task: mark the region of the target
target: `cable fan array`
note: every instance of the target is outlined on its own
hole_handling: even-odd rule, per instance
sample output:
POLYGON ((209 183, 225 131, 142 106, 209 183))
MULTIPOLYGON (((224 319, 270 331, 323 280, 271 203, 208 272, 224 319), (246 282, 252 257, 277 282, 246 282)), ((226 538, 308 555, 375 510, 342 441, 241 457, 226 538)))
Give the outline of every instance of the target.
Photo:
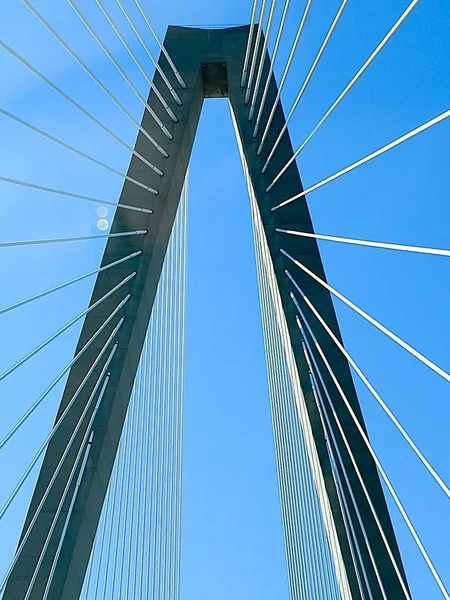
MULTIPOLYGON (((304 306, 325 330, 424 466, 446 496, 450 498, 450 488, 379 394, 298 283, 295 267, 340 300, 396 343, 447 381, 450 381, 450 374, 333 287, 304 264, 301 257, 292 255, 280 246, 279 252, 294 268, 285 270, 285 275, 291 287, 290 296, 297 314, 297 322, 301 333, 304 355, 309 368, 309 375, 326 442, 352 555, 356 570, 361 598, 373 598, 362 558, 363 553, 369 554, 382 596, 385 600, 389 597, 378 571, 377 558, 370 544, 339 449, 342 442, 353 463, 405 598, 411 598, 408 585, 387 538, 352 451, 351 443, 347 438, 338 413, 335 409, 325 377, 330 380, 340 396, 352 420, 377 467, 378 471, 431 573, 443 597, 450 599, 448 591, 369 439, 315 335, 305 311, 304 306), (354 533, 350 510, 355 514, 363 533, 364 543, 362 548, 354 533), (335 432, 337 427, 341 440, 337 441, 335 432), (335 423, 331 424, 328 414, 333 416, 335 423), (352 506, 348 506, 347 498, 352 499, 352 506)), ((264 155, 261 175, 267 173, 297 108, 333 33, 337 28, 347 2, 342 2, 289 111, 284 126, 278 131, 274 130, 274 118, 281 101, 281 96, 310 14, 311 1, 307 1, 281 77, 276 97, 265 120, 267 94, 273 74, 273 63, 277 56, 280 38, 285 27, 290 1, 286 0, 274 45, 273 58, 261 95, 259 91, 262 70, 266 56, 269 38, 273 29, 272 16, 277 1, 273 0, 267 18, 268 2, 254 0, 248 42, 241 83, 246 89, 245 103, 249 105, 249 122, 256 118, 253 135, 257 142, 257 156, 264 155), (261 43, 263 27, 267 32, 267 38, 261 43), (260 106, 255 100, 260 97, 260 106), (255 68, 259 58, 259 69, 255 68)), ((414 10, 420 0, 412 0, 407 7, 299 147, 271 180, 265 191, 280 200, 270 208, 273 213, 297 201, 305 200, 310 194, 419 135, 450 117, 449 109, 357 161, 288 198, 279 198, 276 187, 310 141, 325 123, 414 10)), ((383 242, 353 239, 286 228, 275 228, 278 234, 356 245, 449 257, 449 250, 383 242)), ((304 585, 296 597, 317 598, 317 592, 304 585)), ((271 381, 272 405, 279 401, 280 393, 271 381)), ((276 307, 278 291, 274 285, 268 298, 276 307)), ((292 401, 285 390, 281 396, 287 407, 292 401)), ((269 364, 275 360, 270 353, 271 342, 266 341, 269 364)), ((281 494, 284 513, 288 516, 290 507, 281 494)), ((278 314, 278 330, 283 330, 281 310, 278 314)), ((315 578, 324 582, 323 574, 316 569, 315 578)), ((285 344, 284 355, 289 356, 290 341, 285 344)), ((260 233, 261 245, 267 244, 264 233, 260 233)), ((290 573, 291 589, 296 576, 290 573)), ((265 315, 265 329, 271 330, 265 315)), ((269 365, 269 371, 277 372, 277 368, 269 365)), ((258 265, 261 272, 261 258, 258 254, 258 265)), ((263 287, 261 283, 261 294, 264 299, 263 287)), ((254 223, 258 219, 254 210, 254 223)), ((290 542, 286 531, 286 544, 290 542)))
MULTIPOLYGON (((82 591, 83 599, 142 598, 179 599, 180 587, 184 352, 186 293, 187 189, 185 185, 172 233, 120 441, 82 591)), ((450 487, 360 367, 302 285, 306 277, 349 308, 446 381, 450 382, 450 373, 339 291, 284 247, 281 240, 306 239, 437 256, 450 256, 450 250, 395 243, 364 240, 300 230, 295 222, 272 230, 280 241, 279 256, 288 267, 284 273, 301 340, 301 348, 321 428, 361 600, 391 599, 380 574, 381 565, 355 497, 354 483, 347 473, 342 447, 349 458, 404 598, 411 600, 411 592, 395 550, 391 545, 335 402, 337 396, 347 412, 444 599, 450 600, 449 592, 357 414, 316 334, 318 328, 326 333, 446 497, 450 499, 450 487), (367 569, 368 563, 376 576, 376 595, 367 569)), ((125 203, 2 175, 0 181, 6 186, 113 207, 117 214, 152 217, 151 201, 158 197, 173 134, 186 83, 154 27, 141 0, 94 0, 106 25, 159 104, 151 104, 75 0, 65 2, 144 112, 142 123, 53 26, 31 0, 21 1, 151 147, 158 160, 152 161, 12 47, 0 38, 0 48, 56 95, 138 162, 141 170, 134 176, 14 112, 0 106, 0 116, 109 174, 146 196, 144 201, 125 203), (118 9, 157 74, 155 79, 116 19, 111 8, 118 9), (172 83, 146 40, 148 31, 170 68, 172 83), (151 173, 157 183, 149 185, 139 173, 151 173)), ((89 352, 97 352, 47 435, 0 506, 0 524, 50 446, 58 441, 82 395, 87 398, 39 502, 33 506, 16 550, 0 584, 3 593, 51 493, 67 472, 66 482, 53 512, 23 598, 29 600, 45 576, 43 600, 49 599, 68 529, 98 432, 97 416, 103 408, 117 364, 120 334, 127 325, 127 312, 143 253, 141 247, 100 266, 0 308, 0 316, 107 273, 115 282, 85 309, 0 373, 0 384, 63 335, 115 299, 114 307, 98 324, 94 332, 77 349, 73 357, 0 440, 0 453, 16 436, 74 368, 80 368, 89 352), (45 559, 49 548, 54 549, 50 565, 45 559)), ((289 583, 292 600, 351 600, 348 578, 308 416, 281 295, 250 175, 244 160, 251 203, 289 583)), ((261 178, 270 174, 292 120, 344 15, 349 0, 341 1, 288 111, 281 130, 275 130, 276 116, 297 54, 311 19, 312 0, 299 0, 302 11, 280 77, 275 98, 269 105, 270 89, 294 0, 285 0, 277 23, 278 0, 254 0, 241 80, 242 93, 255 143, 255 154, 262 159, 261 178), (273 48, 268 70, 267 58, 273 48)), ((278 193, 278 187, 314 136, 325 124, 417 7, 419 0, 412 0, 292 155, 270 179, 264 191, 275 200, 269 211, 274 215, 305 202, 307 196, 416 137, 450 117, 448 109, 338 171, 287 198, 278 193)), ((144 245, 150 230, 140 227, 101 234, 0 242, 0 248, 50 246, 102 240, 108 242, 119 239, 144 245)))

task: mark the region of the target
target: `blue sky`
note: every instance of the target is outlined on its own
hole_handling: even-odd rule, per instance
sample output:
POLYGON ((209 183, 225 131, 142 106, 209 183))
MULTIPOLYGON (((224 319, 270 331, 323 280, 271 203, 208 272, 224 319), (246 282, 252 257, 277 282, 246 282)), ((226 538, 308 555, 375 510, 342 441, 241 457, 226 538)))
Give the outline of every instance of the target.
MULTIPOLYGON (((226 101, 207 101, 191 164, 187 349, 185 489, 182 598, 288 598, 285 567, 248 198, 226 101)), ((450 108, 449 6, 438 0, 422 0, 398 33, 298 159, 305 185, 310 185, 450 108)), ((449 122, 445 122, 372 163, 311 194, 308 201, 318 233, 449 248, 449 122)), ((449 369, 448 335, 450 323, 448 308, 450 263, 447 259, 320 243, 329 282, 445 369, 449 369)), ((450 482, 448 454, 448 384, 340 304, 336 305, 345 341, 351 354, 442 476, 450 482)), ((289 129, 298 146, 408 4, 407 0, 350 1, 289 129)), ((357 380, 372 441, 445 582, 450 586, 449 503, 357 380)), ((2 50, 0 54, 0 107, 9 110, 124 171, 130 157, 121 148, 2 50)), ((8 0, 0 5, 0 37, 132 144, 136 133, 128 121, 19 1, 8 0)), ((122 181, 0 116, 0 175, 116 200, 122 181)), ((103 247, 101 241, 54 247, 3 249, 0 263, 1 307, 98 267, 103 247)), ((1 204, 0 239, 9 240, 96 233, 96 205, 0 184, 1 204)), ((89 281, 2 318, 1 372, 85 308, 93 283, 89 281)), ((0 434, 4 434, 71 358, 79 330, 77 326, 0 385, 4 407, 0 434)), ((35 4, 138 119, 142 107, 64 1, 36 0, 35 4)), ((150 9, 153 20, 161 35, 168 24, 238 24, 249 22, 251 0, 219 2, 166 0, 150 9)), ((51 426, 62 387, 58 387, 23 431, 0 456, 2 503, 51 426)), ((282 100, 287 109, 296 95, 340 2, 315 0, 282 100)), ((394 507, 392 513, 414 597, 434 600, 441 596, 394 507)), ((0 525, 0 567, 3 572, 11 556, 32 487, 31 481, 0 525)), ((144 94, 147 87, 92 0, 80 0, 80 4, 144 94)), ((305 2, 294 0, 276 73, 280 73, 305 2)), ((137 52, 146 60, 136 40, 128 36, 137 52)))

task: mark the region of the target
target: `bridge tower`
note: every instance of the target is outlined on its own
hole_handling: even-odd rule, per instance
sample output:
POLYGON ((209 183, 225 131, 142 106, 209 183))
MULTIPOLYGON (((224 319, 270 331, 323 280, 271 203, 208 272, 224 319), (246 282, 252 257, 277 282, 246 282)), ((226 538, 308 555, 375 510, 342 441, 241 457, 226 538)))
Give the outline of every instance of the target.
MULTIPOLYGON (((51 575, 48 599, 74 600, 79 598, 120 440, 173 226, 176 218, 204 98, 229 98, 251 199, 272 403, 286 414, 282 430, 275 432, 278 462, 282 463, 285 452, 299 453, 292 469, 279 470, 280 482, 298 493, 281 499, 285 523, 299 512, 291 508, 311 502, 314 507, 317 552, 309 558, 309 567, 302 564, 302 522, 293 520, 294 538, 285 533, 290 567, 292 598, 320 599, 303 587, 297 572, 302 569, 310 580, 319 579, 329 555, 337 588, 343 600, 366 598, 400 600, 407 598, 399 580, 407 581, 376 467, 348 408, 324 366, 324 357, 317 352, 313 339, 319 343, 364 432, 365 426, 348 364, 300 294, 299 287, 320 312, 329 327, 341 341, 337 319, 329 292, 303 271, 296 269, 290 257, 295 257, 322 280, 326 278, 315 238, 286 236, 279 230, 296 229, 314 232, 305 197, 274 212, 273 207, 303 190, 297 166, 294 160, 280 181, 267 193, 268 185, 294 154, 288 131, 283 137, 267 170, 262 174, 268 150, 259 155, 260 134, 254 137, 254 122, 249 121, 242 76, 250 27, 245 26, 225 29, 168 28, 164 45, 181 75, 178 79, 163 52, 153 81, 158 89, 164 86, 163 76, 169 80, 174 92, 167 100, 176 122, 167 111, 161 116, 161 104, 152 88, 148 100, 149 107, 160 115, 161 128, 146 110, 119 201, 120 205, 139 207, 145 211, 117 209, 111 232, 144 231, 144 235, 109 238, 101 265, 118 264, 99 273, 75 353, 84 353, 71 368, 56 420, 64 419, 47 449, 23 529, 18 557, 7 584, 3 600, 24 599, 55 514, 57 518, 29 598, 42 600, 51 575), (306 467, 312 479, 307 498, 294 482, 302 480, 306 467), (312 360, 321 368, 322 382, 312 377, 312 360), (333 405, 319 402, 327 390, 333 405), (366 496, 363 484, 376 510, 377 520, 366 496), (335 411, 345 436, 345 443, 334 414, 335 411), (276 378, 282 371, 284 380, 281 387, 276 378), (64 507, 56 515, 61 499, 64 507)), ((261 119, 266 122, 278 90, 268 53, 264 55, 263 77, 270 77, 266 106, 261 119)), ((265 147, 269 149, 286 122, 280 102, 276 109, 265 147)))

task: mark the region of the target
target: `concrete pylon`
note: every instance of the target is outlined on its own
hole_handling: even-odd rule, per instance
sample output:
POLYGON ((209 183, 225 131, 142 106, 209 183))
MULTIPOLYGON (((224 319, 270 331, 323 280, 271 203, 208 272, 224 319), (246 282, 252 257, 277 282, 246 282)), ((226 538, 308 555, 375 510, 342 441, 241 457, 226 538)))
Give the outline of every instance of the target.
MULTIPOLYGON (((60 416, 97 356, 99 351, 122 315, 126 319, 118 335, 118 349, 111 365, 111 378, 94 425, 95 435, 81 486, 67 530, 48 599, 74 600, 79 598, 115 458, 169 240, 186 175, 204 98, 227 97, 230 101, 249 178, 257 204, 276 279, 301 389, 301 394, 309 421, 308 426, 320 469, 315 473, 316 485, 325 490, 337 543, 337 559, 345 565, 347 596, 355 600, 361 598, 327 450, 325 436, 311 387, 293 304, 289 296, 292 286, 285 274, 285 269, 293 270, 292 263, 279 252, 282 247, 324 280, 325 276, 316 240, 278 234, 275 228, 314 231, 305 198, 272 213, 271 207, 303 190, 297 166, 294 162, 269 194, 265 191, 273 178, 294 153, 288 132, 283 137, 266 173, 260 173, 272 144, 285 122, 282 106, 278 106, 262 156, 256 156, 260 138, 253 139, 254 123, 248 122, 248 107, 244 103, 245 90, 240 85, 249 27, 212 30, 176 27, 168 28, 165 45, 187 85, 186 90, 180 86, 163 55, 158 62, 183 102, 179 107, 168 92, 165 97, 179 120, 173 123, 154 94, 150 93, 148 102, 174 137, 171 141, 146 111, 141 125, 170 155, 166 159, 142 132, 137 137, 135 149, 165 174, 161 177, 133 155, 128 170, 128 176, 158 191, 157 196, 127 180, 123 186, 120 203, 154 210, 153 214, 117 209, 111 232, 147 229, 148 235, 108 239, 102 266, 139 250, 142 254, 98 275, 91 301, 91 305, 132 272, 138 272, 134 278, 86 317, 78 345, 77 352, 112 312, 127 293, 131 294, 130 300, 71 370, 58 412, 60 416)), ((3 600, 21 600, 25 594, 61 495, 66 484, 88 423, 88 415, 10 576, 3 600)), ((341 420, 391 548, 404 579, 402 562, 376 468, 344 404, 329 379, 325 376, 341 420)), ((341 442, 340 449, 388 599, 401 600, 405 597, 345 447, 341 442)), ((103 365, 101 361, 46 452, 24 527, 25 532, 42 498, 103 365)), ((347 362, 307 308, 302 304, 317 337, 360 421, 364 425, 359 403, 347 362)), ((298 269, 294 276, 340 339, 339 327, 329 293, 298 269)), ((64 523, 65 507, 48 548, 30 600, 41 600, 64 523)), ((351 516, 360 545, 373 599, 383 598, 355 513, 352 508, 351 516)), ((266 105, 265 120, 277 93, 276 79, 272 76, 266 105)), ((154 79, 159 90, 167 89, 157 72, 154 79)), ((264 73, 267 77, 271 59, 266 56, 264 73)))

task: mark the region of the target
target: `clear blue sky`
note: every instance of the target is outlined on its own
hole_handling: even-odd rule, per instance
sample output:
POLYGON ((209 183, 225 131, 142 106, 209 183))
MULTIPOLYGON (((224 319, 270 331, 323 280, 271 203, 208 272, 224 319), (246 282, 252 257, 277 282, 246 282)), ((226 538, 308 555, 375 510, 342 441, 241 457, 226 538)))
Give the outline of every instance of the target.
MULTIPOLYGON (((183 534, 183 600, 288 598, 285 567, 248 198, 226 101, 207 101, 191 166, 186 406, 185 496, 183 534)), ((304 183, 310 185, 450 108, 450 6, 441 0, 422 0, 399 32, 300 157, 299 163, 304 183)), ((315 228, 320 233, 449 248, 449 122, 445 122, 387 155, 309 196, 315 228)), ((448 309, 450 260, 322 243, 321 247, 329 282, 445 369, 450 370, 448 309)), ((450 479, 448 425, 450 417, 448 384, 340 304, 336 304, 346 346, 447 483, 450 479)), ((407 0, 382 0, 372 3, 351 0, 292 122, 291 135, 298 146, 407 5, 407 0)), ((445 582, 450 586, 449 504, 365 390, 357 383, 372 441, 445 582)), ((123 150, 4 52, 0 50, 0 105, 123 170, 130 159, 123 150)), ((0 116, 0 174, 115 200, 120 192, 121 180, 55 146, 0 116)), ((132 144, 135 133, 126 119, 19 2, 7 0, 0 5, 0 36, 132 144)), ((10 240, 96 233, 96 205, 0 185, 1 205, 0 240, 10 240)), ((103 243, 89 242, 58 247, 1 250, 1 307, 99 266, 103 243)), ((93 282, 88 282, 2 318, 1 372, 85 308, 93 282)), ((4 434, 71 358, 79 329, 75 328, 0 385, 3 407, 0 434, 4 434)), ((35 0, 36 5, 139 119, 141 106, 63 1, 35 0)), ((146 3, 161 34, 168 24, 241 24, 249 21, 251 1, 166 0, 160 3, 146 3)), ((62 387, 58 388, 0 457, 2 504, 52 423, 62 387)), ((339 5, 339 0, 315 0, 284 95, 285 107, 293 100, 339 5)), ((392 513, 415 600, 442 598, 395 508, 392 513)), ((0 572, 10 561, 32 487, 31 481, 0 526, 0 572)), ((91 0, 79 1, 144 94, 147 87, 91 0)), ((305 1, 294 0, 278 70, 279 75, 305 1)))

